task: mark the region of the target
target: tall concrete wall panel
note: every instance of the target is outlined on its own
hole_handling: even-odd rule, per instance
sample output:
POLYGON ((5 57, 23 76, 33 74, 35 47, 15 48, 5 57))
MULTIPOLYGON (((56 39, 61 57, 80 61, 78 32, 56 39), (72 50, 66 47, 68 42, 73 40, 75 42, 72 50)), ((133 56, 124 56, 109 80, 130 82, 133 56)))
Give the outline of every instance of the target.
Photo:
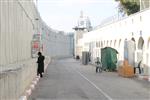
POLYGON ((72 46, 69 46, 74 44, 70 44, 71 40, 70 42, 70 38, 67 34, 66 36, 65 34, 55 30, 51 29, 43 22, 42 25, 43 29, 42 30, 42 41, 44 49, 43 51, 45 55, 47 55, 51 57, 68 57, 72 55, 70 52, 71 49, 69 48, 72 46))
POLYGON ((34 4, 31 0, 26 1, 24 0, 0 0, 0 100, 18 100, 18 99, 23 93, 28 86, 31 81, 36 75, 37 68, 35 59, 31 59, 31 46, 32 36, 35 32, 36 21, 35 20, 37 12, 37 11, 34 4))
POLYGON ((2 59, 0 59, 0 64, 1 66, 4 65, 21 61, 27 59, 31 57, 31 44, 32 36, 34 33, 34 21, 35 17, 33 13, 34 12, 35 14, 36 10, 32 8, 34 7, 34 6, 32 2, 25 2, 18 0, 1 0, 0 3, 0 58, 4 58, 2 59))
POLYGON ((20 63, 16 65, 17 64, 9 65, 12 67, 17 67, 12 69, 11 68, 7 70, 2 72, 1 74, 0 72, 0 100, 18 100, 18 99, 22 94, 23 96, 23 94, 25 90, 29 85, 30 83, 36 75, 36 70, 37 70, 35 62, 35 59, 32 59, 27 61, 21 62, 20 63))
MULTIPOLYGON (((18 100, 18 99, 23 93, 29 85, 30 83, 36 75, 37 68, 36 61, 36 60, 31 58, 31 43, 33 39, 33 34, 41 34, 46 36, 42 39, 43 47, 43 52, 45 56, 56 57, 67 56, 71 55, 69 53, 69 45, 69 41, 68 36, 64 35, 65 34, 60 34, 56 31, 52 31, 46 24, 39 23, 43 21, 42 20, 33 2, 33 0, 0 0, 0 100, 18 100), (44 28, 44 31, 42 31, 42 28, 44 28)), ((45 59, 46 63, 48 63, 48 58, 45 59)))

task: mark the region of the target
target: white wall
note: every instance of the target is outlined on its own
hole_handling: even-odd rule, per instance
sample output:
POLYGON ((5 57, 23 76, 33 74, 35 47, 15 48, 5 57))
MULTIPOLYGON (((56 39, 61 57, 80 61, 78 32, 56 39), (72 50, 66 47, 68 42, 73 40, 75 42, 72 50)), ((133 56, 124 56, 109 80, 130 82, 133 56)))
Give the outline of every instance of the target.
MULTIPOLYGON (((103 43, 103 47, 109 46, 114 48, 118 50, 119 52, 119 56, 118 54, 119 61, 123 61, 124 57, 124 39, 131 40, 132 36, 135 40, 136 48, 135 54, 136 56, 137 54, 137 52, 142 52, 143 60, 143 65, 150 68, 150 63, 149 65, 150 60, 149 55, 150 57, 150 49, 148 46, 148 40, 150 37, 150 27, 149 29, 150 24, 149 19, 150 13, 150 9, 146 9, 146 10, 132 15, 128 17, 122 19, 108 24, 100 27, 95 30, 92 31, 85 34, 84 34, 83 38, 84 44, 83 46, 85 50, 88 47, 84 45, 87 44, 94 43, 95 45, 92 49, 94 50, 93 54, 93 58, 94 60, 96 56, 98 56, 100 55, 96 52, 101 48, 102 48, 101 42, 103 43), (137 47, 138 47, 138 43, 140 36, 144 39, 144 45, 142 50, 139 50, 137 47), (96 42, 97 43, 100 43, 100 46, 98 47, 96 47, 96 42)), ((135 63, 139 63, 137 62, 137 58, 135 55, 135 62, 135 63)), ((148 68, 147 70, 149 70, 148 68)), ((88 49, 87 50, 88 52, 88 49)), ((150 71, 149 72, 150 74, 150 71)))

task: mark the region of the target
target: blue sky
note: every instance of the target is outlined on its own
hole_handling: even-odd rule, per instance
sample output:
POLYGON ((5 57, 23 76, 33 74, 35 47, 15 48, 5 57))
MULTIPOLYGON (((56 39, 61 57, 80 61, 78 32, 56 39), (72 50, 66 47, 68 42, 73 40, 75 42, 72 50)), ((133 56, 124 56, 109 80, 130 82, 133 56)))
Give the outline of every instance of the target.
POLYGON ((111 16, 116 15, 117 15, 117 5, 119 4, 114 1, 116 0, 38 0, 38 9, 42 18, 47 24, 49 26, 54 29, 56 29, 62 31, 68 32, 73 31, 72 28, 77 25, 77 22, 80 15, 80 12, 83 11, 84 15, 89 17, 91 21, 92 26, 96 26, 100 24, 101 21, 111 16))

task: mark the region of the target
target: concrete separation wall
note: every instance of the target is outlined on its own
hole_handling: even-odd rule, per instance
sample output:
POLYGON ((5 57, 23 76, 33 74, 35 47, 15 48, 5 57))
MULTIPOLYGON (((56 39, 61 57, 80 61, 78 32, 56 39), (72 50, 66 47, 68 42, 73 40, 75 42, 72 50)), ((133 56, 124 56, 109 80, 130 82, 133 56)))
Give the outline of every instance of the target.
MULTIPOLYGON (((27 98, 31 95, 32 91, 35 87, 35 86, 39 80, 41 78, 39 76, 35 76, 28 86, 27 87, 24 92, 19 98, 19 100, 27 100, 27 98)), ((45 68, 44 66, 46 72, 48 65, 51 61, 51 58, 50 57, 46 57, 44 64, 45 62, 45 68)))
MULTIPOLYGON (((12 67, 15 66, 19 66, 15 69, 9 69, 4 71, 0 73, 0 100, 17 100, 23 95, 25 95, 26 91, 30 85, 33 80, 34 80, 36 76, 37 68, 36 59, 31 59, 26 61, 19 63, 21 64, 16 64, 12 65, 12 67)), ((45 63, 45 67, 46 65, 45 69, 46 71, 47 66, 50 61, 51 60, 47 57, 46 56, 45 63)))
POLYGON ((32 0, 29 0, 25 2, 23 1, 25 0, 0 0, 0 39, 0 58, 4 58, 2 59, 0 59, 0 66, 1 66, 23 61, 23 60, 30 59, 31 57, 31 45, 32 37, 35 32, 36 19, 35 21, 35 19, 38 13, 36 13, 36 9, 34 3, 33 4, 32 0))
MULTIPOLYGON (((60 34, 63 32, 51 31, 54 29, 52 29, 45 24, 40 23, 43 22, 38 11, 35 4, 34 3, 35 0, 0 0, 0 59, 0 100, 18 100, 21 96, 26 94, 26 90, 30 87, 31 81, 35 79, 39 80, 36 78, 37 66, 36 59, 31 59, 32 51, 31 53, 32 48, 32 44, 31 44, 34 39, 34 35, 37 34, 44 36, 41 42, 43 43, 41 52, 46 56, 55 57, 56 56, 70 56, 70 38, 64 34, 60 34)), ((48 64, 50 60, 48 57, 46 57, 45 62, 45 64, 48 64)), ((45 70, 47 67, 47 65, 45 65, 45 70)), ((31 86, 32 89, 35 86, 31 86)), ((28 93, 30 92, 29 90, 28 93)))

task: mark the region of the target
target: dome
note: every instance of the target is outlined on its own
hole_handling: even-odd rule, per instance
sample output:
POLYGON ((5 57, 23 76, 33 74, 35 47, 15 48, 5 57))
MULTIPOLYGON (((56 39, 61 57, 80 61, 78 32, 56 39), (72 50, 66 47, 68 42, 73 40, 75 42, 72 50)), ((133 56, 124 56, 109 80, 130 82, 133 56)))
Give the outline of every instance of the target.
POLYGON ((84 28, 88 30, 89 30, 93 27, 91 27, 91 23, 89 17, 83 15, 83 14, 82 10, 81 13, 79 20, 78 18, 78 28, 84 28))

